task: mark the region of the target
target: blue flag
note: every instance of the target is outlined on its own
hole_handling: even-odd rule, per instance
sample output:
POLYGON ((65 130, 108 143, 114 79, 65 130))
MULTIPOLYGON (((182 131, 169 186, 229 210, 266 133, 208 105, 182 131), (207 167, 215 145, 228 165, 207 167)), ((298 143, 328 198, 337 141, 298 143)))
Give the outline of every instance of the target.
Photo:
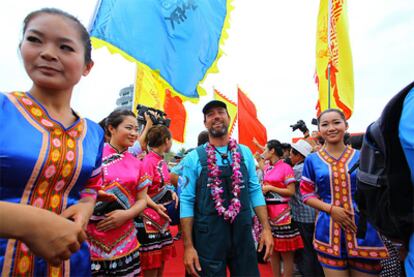
POLYGON ((97 8, 96 14, 91 26, 90 32, 94 46, 107 46, 113 52, 119 52, 125 56, 145 65, 150 69, 158 73, 170 85, 173 90, 185 97, 196 99, 200 96, 197 90, 198 84, 215 64, 219 56, 219 48, 228 10, 227 0, 102 0, 97 8))

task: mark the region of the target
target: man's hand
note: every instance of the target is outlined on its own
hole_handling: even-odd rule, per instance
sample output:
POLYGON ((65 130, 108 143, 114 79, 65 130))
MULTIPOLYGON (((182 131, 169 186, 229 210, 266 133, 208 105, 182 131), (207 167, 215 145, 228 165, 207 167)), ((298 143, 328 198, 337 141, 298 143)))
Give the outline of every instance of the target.
POLYGON ((199 275, 196 271, 200 272, 201 268, 197 252, 194 247, 186 247, 184 250, 184 265, 187 273, 191 275, 192 276, 199 277, 199 275))
POLYGON ((265 228, 262 232, 259 243, 258 252, 264 251, 263 250, 263 246, 265 245, 265 249, 266 251, 264 256, 264 260, 267 261, 268 261, 273 252, 274 244, 274 242, 271 230, 269 228, 265 228))

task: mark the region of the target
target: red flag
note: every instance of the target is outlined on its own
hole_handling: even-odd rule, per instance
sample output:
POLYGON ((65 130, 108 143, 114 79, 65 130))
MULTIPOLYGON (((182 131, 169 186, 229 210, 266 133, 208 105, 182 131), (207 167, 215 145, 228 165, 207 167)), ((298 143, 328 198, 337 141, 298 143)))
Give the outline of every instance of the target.
POLYGON ((238 123, 239 143, 243 144, 249 147, 253 154, 257 152, 261 153, 263 151, 257 147, 253 142, 253 138, 256 138, 259 144, 264 146, 267 141, 267 133, 266 129, 257 118, 257 112, 254 103, 238 88, 238 123))
POLYGON ((184 137, 186 121, 186 112, 185 108, 182 103, 182 99, 177 96, 172 96, 170 91, 166 88, 166 95, 164 105, 164 111, 167 115, 167 117, 172 121, 169 128, 172 134, 173 139, 182 143, 184 142, 184 137))
POLYGON ((231 135, 234 129, 237 118, 237 104, 220 92, 218 90, 214 89, 214 98, 215 100, 219 100, 225 103, 227 107, 227 110, 230 116, 230 120, 229 133, 231 135))

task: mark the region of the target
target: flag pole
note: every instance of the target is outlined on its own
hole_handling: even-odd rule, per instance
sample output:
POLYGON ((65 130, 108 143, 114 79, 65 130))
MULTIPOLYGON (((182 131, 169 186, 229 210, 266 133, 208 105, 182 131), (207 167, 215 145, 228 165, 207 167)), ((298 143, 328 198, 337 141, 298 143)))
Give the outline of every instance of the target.
POLYGON ((331 40, 330 36, 331 32, 331 14, 332 4, 332 0, 328 0, 328 26, 327 30, 328 34, 327 33, 328 51, 328 69, 327 67, 328 73, 328 109, 332 108, 331 107, 331 95, 330 91, 331 87, 330 83, 331 75, 331 62, 332 54, 330 50, 330 44, 331 40))

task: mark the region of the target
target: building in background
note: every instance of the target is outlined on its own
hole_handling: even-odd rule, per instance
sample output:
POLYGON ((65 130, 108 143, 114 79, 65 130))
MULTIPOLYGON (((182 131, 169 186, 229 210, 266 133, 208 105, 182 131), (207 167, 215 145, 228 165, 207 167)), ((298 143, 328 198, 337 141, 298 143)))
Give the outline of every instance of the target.
POLYGON ((119 97, 116 102, 117 107, 119 108, 123 108, 131 110, 134 108, 132 107, 133 103, 134 89, 133 85, 131 85, 127 87, 121 89, 119 93, 119 97))

